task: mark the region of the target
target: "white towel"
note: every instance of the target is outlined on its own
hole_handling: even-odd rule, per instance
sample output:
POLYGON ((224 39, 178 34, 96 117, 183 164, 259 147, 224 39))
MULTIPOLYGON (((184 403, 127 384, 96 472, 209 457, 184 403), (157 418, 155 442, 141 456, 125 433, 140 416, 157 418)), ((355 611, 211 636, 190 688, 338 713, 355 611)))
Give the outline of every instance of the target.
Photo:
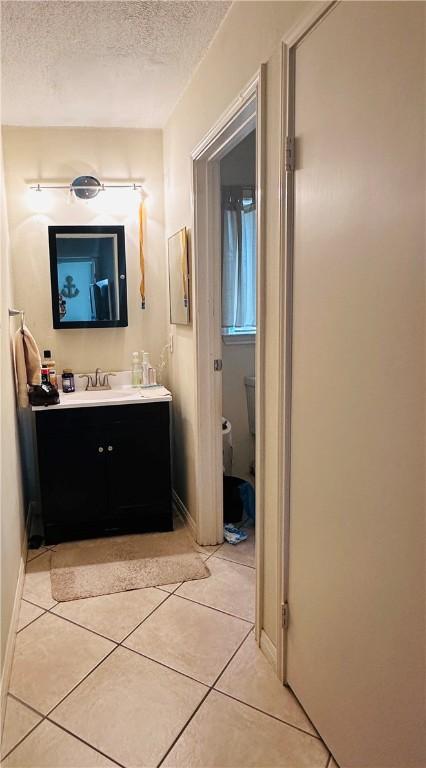
POLYGON ((28 407, 29 403, 28 394, 28 385, 41 385, 41 360, 40 353, 34 338, 28 328, 24 325, 22 330, 18 330, 15 335, 14 351, 15 355, 15 370, 18 401, 18 405, 23 408, 28 407))

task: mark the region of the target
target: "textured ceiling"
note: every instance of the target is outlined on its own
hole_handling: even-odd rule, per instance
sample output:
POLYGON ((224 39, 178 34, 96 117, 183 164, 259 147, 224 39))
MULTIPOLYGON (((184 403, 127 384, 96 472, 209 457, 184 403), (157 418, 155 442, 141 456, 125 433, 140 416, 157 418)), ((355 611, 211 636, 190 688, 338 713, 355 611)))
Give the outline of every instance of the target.
POLYGON ((207 48, 231 3, 199 0, 192 2, 153 0, 147 2, 106 0, 3 0, 1 4, 2 66, 2 120, 4 124, 26 126, 78 126, 159 128, 163 125, 207 48))

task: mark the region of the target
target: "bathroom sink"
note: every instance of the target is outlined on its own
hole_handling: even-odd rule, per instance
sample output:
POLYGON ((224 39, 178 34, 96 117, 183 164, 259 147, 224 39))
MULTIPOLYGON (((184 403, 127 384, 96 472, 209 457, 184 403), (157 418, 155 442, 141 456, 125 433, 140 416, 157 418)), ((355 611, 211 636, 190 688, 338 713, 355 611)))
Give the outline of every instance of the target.
MULTIPOLYGON (((122 389, 113 389, 109 390, 85 390, 72 393, 73 395, 77 395, 85 400, 106 400, 128 398, 130 393, 136 394, 136 391, 132 389, 128 390, 122 389)), ((68 397, 65 394, 64 397, 68 397)))
MULTIPOLYGON (((171 401, 172 397, 170 392, 162 386, 158 386, 146 389, 136 388, 126 385, 122 385, 108 390, 77 390, 72 393, 64 393, 60 391, 60 403, 53 406, 49 406, 49 410, 105 406, 113 405, 140 404, 167 401, 171 401)), ((45 410, 44 406, 33 406, 33 410, 45 410)))

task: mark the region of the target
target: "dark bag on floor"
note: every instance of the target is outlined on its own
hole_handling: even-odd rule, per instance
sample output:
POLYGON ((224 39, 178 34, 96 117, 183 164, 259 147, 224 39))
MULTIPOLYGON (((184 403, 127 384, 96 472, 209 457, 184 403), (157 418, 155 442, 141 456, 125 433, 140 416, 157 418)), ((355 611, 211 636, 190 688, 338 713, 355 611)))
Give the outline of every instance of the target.
POLYGON ((236 477, 224 475, 223 480, 223 501, 224 523, 232 523, 241 522, 243 514, 243 505, 239 489, 241 485, 245 482, 243 479, 236 477))

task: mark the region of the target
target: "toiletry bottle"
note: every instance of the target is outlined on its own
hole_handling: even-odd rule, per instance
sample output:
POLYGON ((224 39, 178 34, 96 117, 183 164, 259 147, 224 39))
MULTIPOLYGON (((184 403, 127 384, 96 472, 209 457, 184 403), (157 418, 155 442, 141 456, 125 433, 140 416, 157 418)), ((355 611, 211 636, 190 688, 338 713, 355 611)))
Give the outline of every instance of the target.
POLYGON ((41 367, 41 386, 30 387, 30 400, 33 405, 42 405, 44 406, 55 405, 60 402, 57 388, 51 383, 50 379, 49 368, 45 367, 41 367))
POLYGON ((50 382, 49 373, 49 368, 47 367, 42 367, 41 370, 41 387, 45 389, 49 389, 50 382))
POLYGON ((56 389, 57 387, 57 383, 56 366, 55 362, 52 358, 50 350, 44 350, 44 357, 42 367, 48 369, 48 373, 50 382, 56 389))
POLYGON ((132 359, 131 376, 132 386, 136 387, 141 385, 141 364, 139 358, 139 354, 137 351, 132 353, 132 359))
POLYGON ((74 375, 71 369, 64 368, 62 375, 62 389, 64 393, 70 393, 75 391, 74 375))
POLYGON ((149 386, 149 370, 150 366, 149 359, 149 355, 148 351, 143 353, 142 374, 142 382, 143 386, 149 386))

